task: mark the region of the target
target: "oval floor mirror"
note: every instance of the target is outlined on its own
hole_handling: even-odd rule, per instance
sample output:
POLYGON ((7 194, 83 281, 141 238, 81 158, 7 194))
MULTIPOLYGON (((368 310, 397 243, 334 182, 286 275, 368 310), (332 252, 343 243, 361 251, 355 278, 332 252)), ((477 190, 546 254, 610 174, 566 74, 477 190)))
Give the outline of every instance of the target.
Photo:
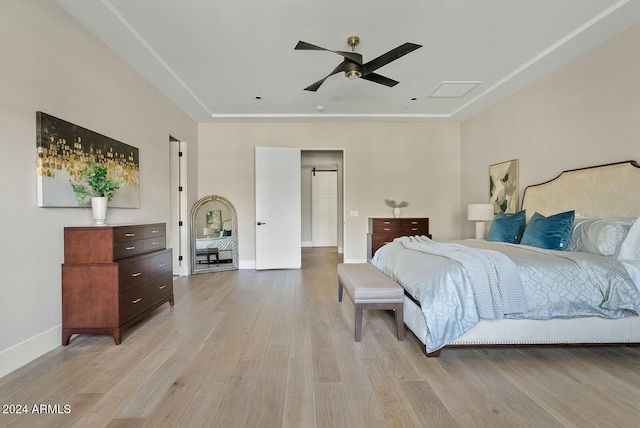
POLYGON ((191 214, 191 272, 194 274, 238 269, 238 241, 237 218, 235 207, 226 198, 216 195, 210 195, 202 198, 194 205, 191 214))

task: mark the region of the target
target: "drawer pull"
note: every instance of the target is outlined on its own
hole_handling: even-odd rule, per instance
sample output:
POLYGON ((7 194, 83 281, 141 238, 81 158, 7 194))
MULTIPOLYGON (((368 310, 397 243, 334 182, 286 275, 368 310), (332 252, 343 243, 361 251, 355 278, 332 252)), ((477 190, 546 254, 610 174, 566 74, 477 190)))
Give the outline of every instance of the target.
POLYGON ((161 290, 163 289, 166 288, 166 285, 161 285, 163 286, 157 287, 161 290))
POLYGON ((419 228, 413 228, 410 230, 415 231, 419 230, 417 229, 419 228))
POLYGON ((410 222, 415 225, 415 224, 419 224, 417 223, 419 222, 415 221, 410 222))
POLYGON ((136 304, 142 301, 142 299, 140 298, 136 299, 131 302, 134 304, 136 304))
POLYGON ((137 277, 141 275, 141 272, 138 272, 131 275, 133 277, 137 277))
POLYGON ((130 247, 127 247, 124 249, 129 250, 133 250, 137 248, 134 246, 130 247))
POLYGON ((126 232, 125 237, 133 237, 137 234, 133 233, 127 233, 126 232))
POLYGON ((160 233, 160 230, 152 230, 151 233, 153 234, 160 233))
POLYGON ((384 228, 385 231, 389 231, 392 229, 388 228, 384 228))
POLYGON ((152 245, 156 245, 160 244, 160 241, 156 241, 152 242, 152 245))
POLYGON ((392 222, 388 221, 385 221, 382 223, 386 224, 390 224, 392 222))

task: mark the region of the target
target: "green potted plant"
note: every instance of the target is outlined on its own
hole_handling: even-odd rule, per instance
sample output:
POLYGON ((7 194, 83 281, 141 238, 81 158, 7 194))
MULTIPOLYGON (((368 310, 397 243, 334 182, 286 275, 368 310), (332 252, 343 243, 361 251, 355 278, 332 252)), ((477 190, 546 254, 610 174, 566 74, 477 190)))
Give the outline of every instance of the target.
POLYGON ((121 187, 125 182, 124 177, 108 178, 108 169, 105 165, 95 162, 88 162, 86 167, 81 173, 81 177, 85 183, 75 183, 71 181, 71 185, 76 199, 79 205, 85 205, 91 202, 94 218, 96 225, 105 225, 107 202, 113 199, 115 191, 121 187))

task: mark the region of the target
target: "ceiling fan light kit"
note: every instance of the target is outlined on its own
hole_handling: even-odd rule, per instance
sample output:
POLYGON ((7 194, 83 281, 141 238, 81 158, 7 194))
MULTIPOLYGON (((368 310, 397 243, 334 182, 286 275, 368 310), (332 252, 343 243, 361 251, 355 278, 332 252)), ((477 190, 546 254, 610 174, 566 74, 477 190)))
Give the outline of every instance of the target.
POLYGON ((354 80, 359 78, 390 87, 396 86, 399 82, 373 72, 374 71, 403 56, 423 46, 407 42, 366 63, 363 64, 362 55, 356 52, 355 48, 359 43, 360 40, 358 36, 350 36, 347 40, 348 45, 352 48, 352 52, 338 51, 323 48, 300 40, 293 50, 320 50, 332 52, 343 57, 343 61, 328 75, 304 89, 304 90, 316 92, 327 78, 342 71, 348 79, 354 80))

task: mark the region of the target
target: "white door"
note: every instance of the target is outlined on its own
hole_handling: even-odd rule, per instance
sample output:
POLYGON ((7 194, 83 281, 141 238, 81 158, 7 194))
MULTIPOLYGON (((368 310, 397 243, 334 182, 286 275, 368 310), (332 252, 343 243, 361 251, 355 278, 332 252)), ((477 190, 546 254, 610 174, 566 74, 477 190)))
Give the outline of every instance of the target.
POLYGON ((290 148, 264 147, 256 147, 255 165, 256 211, 256 269, 299 269, 301 265, 301 202, 300 149, 290 148))
POLYGON ((312 246, 316 247, 321 246, 337 246, 337 225, 338 221, 337 194, 337 170, 316 170, 315 167, 312 173, 312 246))

